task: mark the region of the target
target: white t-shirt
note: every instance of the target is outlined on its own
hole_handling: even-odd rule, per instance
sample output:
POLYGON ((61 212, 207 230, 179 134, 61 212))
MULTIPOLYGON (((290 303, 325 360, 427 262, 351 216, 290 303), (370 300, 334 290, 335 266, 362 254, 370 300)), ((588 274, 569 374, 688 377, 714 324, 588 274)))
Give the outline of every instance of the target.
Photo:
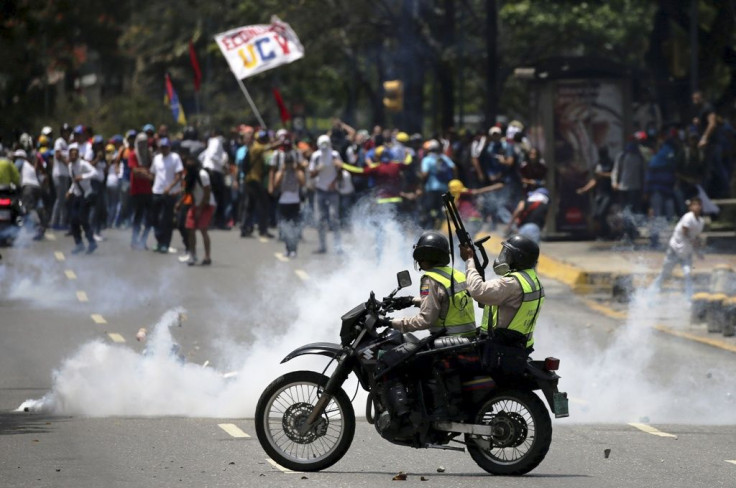
POLYGON ((90 180, 93 178, 96 173, 95 168, 87 161, 80 158, 71 163, 69 169, 71 178, 81 175, 84 178, 79 182, 71 182, 71 190, 75 196, 89 196, 92 191, 90 180))
POLYGON ((106 185, 109 187, 113 188, 117 187, 119 179, 120 167, 122 167, 122 163, 116 172, 116 167, 114 164, 110 164, 108 168, 108 173, 106 185))
MULTIPOLYGON (((154 156, 150 171, 154 174, 154 181, 152 189, 152 194, 163 194, 165 189, 174 181, 176 174, 184 170, 183 164, 178 154, 171 152, 165 157, 160 152, 154 156)), ((170 194, 177 193, 180 189, 180 182, 170 190, 170 194)))
POLYGON ((312 155, 310 159, 309 169, 310 173, 317 168, 318 172, 314 179, 314 185, 317 189, 325 191, 331 191, 330 186, 336 179, 338 175, 338 171, 334 164, 334 161, 341 161, 339 153, 334 150, 329 150, 325 152, 321 150, 317 150, 312 155))
POLYGON ((669 241, 669 245, 678 256, 678 257, 683 258, 691 256, 694 251, 693 244, 702 232, 704 227, 704 219, 701 217, 696 217, 692 212, 688 212, 679 220, 669 241), (687 229, 687 237, 685 234, 684 229, 687 229))
POLYGON ((40 187, 40 183, 37 176, 35 168, 33 164, 26 160, 23 164, 21 174, 21 186, 25 187, 26 186, 40 187))
POLYGON ((87 141, 79 145, 79 154, 81 158, 91 162, 94 158, 94 152, 91 143, 87 141))
POLYGON ((208 139, 207 147, 201 156, 201 160, 203 163, 203 167, 220 173, 224 173, 224 169, 227 162, 227 154, 224 149, 223 143, 221 137, 212 137, 208 139))
POLYGON ((95 166, 96 172, 94 179, 101 182, 105 180, 105 174, 107 171, 107 162, 104 158, 99 160, 95 166))
MULTIPOLYGON (((202 200, 204 196, 204 187, 211 186, 210 177, 208 173, 205 169, 200 169, 199 176, 199 181, 195 183, 192 193, 193 198, 195 207, 201 205, 202 200)), ((215 199, 212 191, 210 191, 209 200, 209 205, 214 206, 216 205, 215 199)))
POLYGON ((53 160, 52 177, 68 177, 69 175, 68 168, 65 162, 61 160, 56 157, 56 152, 61 150, 61 154, 65 157, 69 156, 68 155, 68 143, 62 136, 56 139, 54 146, 54 153, 53 160))

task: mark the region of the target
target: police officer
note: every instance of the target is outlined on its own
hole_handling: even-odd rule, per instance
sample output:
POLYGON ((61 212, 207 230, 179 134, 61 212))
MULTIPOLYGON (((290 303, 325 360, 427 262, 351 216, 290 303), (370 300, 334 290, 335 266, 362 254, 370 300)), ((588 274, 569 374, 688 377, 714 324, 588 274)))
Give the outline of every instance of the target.
POLYGON ((476 328, 474 306, 466 289, 467 285, 465 274, 448 266, 450 259, 449 242, 443 234, 435 231, 427 231, 422 234, 414 247, 413 258, 421 269, 425 272, 420 281, 420 297, 412 299, 412 304, 420 307, 419 314, 413 317, 390 319, 390 326, 402 332, 408 332, 428 329, 432 332, 438 332, 444 328, 447 328, 447 335, 476 336, 476 328))
POLYGON ((534 339, 533 334, 541 306, 544 300, 544 290, 534 270, 539 256, 539 247, 533 240, 521 235, 514 235, 502 243, 502 249, 493 264, 494 272, 501 277, 491 281, 483 281, 475 268, 472 248, 468 246, 460 246, 461 258, 466 261, 467 279, 467 290, 472 298, 485 306, 481 326, 481 335, 489 335, 489 327, 495 336, 504 336, 508 345, 508 339, 516 339, 519 344, 526 349, 527 354, 533 350, 534 339), (505 329, 503 333, 498 332, 505 329))

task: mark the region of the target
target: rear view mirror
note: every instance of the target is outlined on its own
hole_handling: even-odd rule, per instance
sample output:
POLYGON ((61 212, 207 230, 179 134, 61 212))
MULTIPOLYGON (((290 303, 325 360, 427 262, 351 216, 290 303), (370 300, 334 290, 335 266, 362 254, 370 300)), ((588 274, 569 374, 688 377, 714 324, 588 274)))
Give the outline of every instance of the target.
POLYGON ((405 270, 398 273, 397 274, 398 285, 399 289, 402 289, 411 286, 412 283, 411 276, 408 270, 405 270))

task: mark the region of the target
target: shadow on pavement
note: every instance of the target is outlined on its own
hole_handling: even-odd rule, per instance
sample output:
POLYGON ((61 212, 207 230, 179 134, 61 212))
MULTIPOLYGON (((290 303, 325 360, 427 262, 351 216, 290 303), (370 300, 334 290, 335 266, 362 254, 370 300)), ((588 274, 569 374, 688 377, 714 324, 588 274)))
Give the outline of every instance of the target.
POLYGON ((49 433, 52 429, 52 424, 68 420, 68 417, 63 417, 17 412, 4 412, 0 414, 0 435, 33 434, 49 433))

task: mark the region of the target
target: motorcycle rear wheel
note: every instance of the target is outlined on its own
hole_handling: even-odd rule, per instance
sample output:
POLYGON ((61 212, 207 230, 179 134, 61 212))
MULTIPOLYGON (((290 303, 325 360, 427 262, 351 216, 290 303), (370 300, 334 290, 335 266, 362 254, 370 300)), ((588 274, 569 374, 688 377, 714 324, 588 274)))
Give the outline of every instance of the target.
POLYGON ((341 388, 330 401, 321 417, 308 432, 302 433, 299 429, 320 397, 329 378, 321 374, 310 371, 298 371, 286 374, 273 381, 263 392, 258 402, 255 415, 256 433, 262 447, 275 462, 288 469, 295 471, 318 471, 331 466, 340 460, 350 447, 355 431, 355 417, 352 405, 346 393, 341 388))
POLYGON ((497 475, 522 475, 537 467, 545 457, 551 443, 552 429, 549 413, 540 398, 532 392, 510 390, 496 392, 482 404, 475 416, 475 423, 494 426, 494 435, 479 438, 484 442, 490 441, 490 448, 480 445, 473 436, 466 434, 465 439, 468 452, 476 463, 487 472, 497 475))

